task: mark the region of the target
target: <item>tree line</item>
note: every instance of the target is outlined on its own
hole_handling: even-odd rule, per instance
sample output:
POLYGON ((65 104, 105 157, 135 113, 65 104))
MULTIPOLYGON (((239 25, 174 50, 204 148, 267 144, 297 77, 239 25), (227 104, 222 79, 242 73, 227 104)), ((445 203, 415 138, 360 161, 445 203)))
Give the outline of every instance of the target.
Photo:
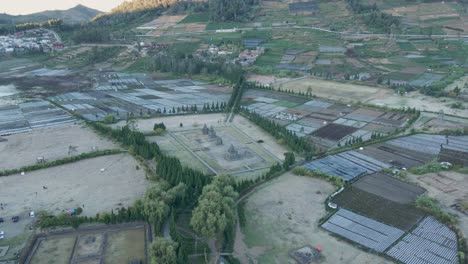
POLYGON ((250 11, 252 6, 258 4, 260 0, 209 0, 209 13, 211 21, 238 21, 243 20, 246 14, 250 11))
POLYGON ((164 54, 158 54, 154 56, 148 68, 152 71, 171 72, 179 74, 185 74, 194 75, 198 74, 205 75, 211 74, 220 76, 234 83, 236 83, 243 75, 242 67, 238 64, 230 63, 226 63, 226 59, 221 59, 214 61, 206 61, 190 54, 178 54, 175 52, 169 52, 164 54))
POLYGON ((37 28, 45 28, 60 29, 63 25, 63 20, 59 19, 49 19, 49 20, 42 22, 29 22, 17 24, 5 25, 0 26, 0 35, 4 35, 13 34, 20 31, 24 31, 37 28))
POLYGON ((364 22, 368 27, 377 29, 381 30, 386 33, 391 33, 392 29, 400 27, 400 22, 399 18, 383 12, 379 9, 376 3, 372 4, 365 4, 360 1, 362 0, 346 0, 351 10, 356 14, 362 15, 362 18, 364 22))
POLYGON ((266 131, 279 140, 283 140, 285 144, 289 146, 293 150, 306 156, 306 159, 311 159, 315 151, 315 147, 306 139, 298 136, 293 132, 289 130, 285 127, 275 122, 264 117, 253 111, 249 111, 246 107, 241 107, 241 113, 245 116, 251 121, 266 131))

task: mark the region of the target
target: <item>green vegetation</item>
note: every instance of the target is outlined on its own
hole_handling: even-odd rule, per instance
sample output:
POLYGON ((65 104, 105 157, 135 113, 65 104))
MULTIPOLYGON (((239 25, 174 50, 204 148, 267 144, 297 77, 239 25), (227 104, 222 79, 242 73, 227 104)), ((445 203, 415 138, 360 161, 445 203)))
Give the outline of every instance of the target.
POLYGON ((297 152, 306 156, 306 159, 310 159, 315 152, 315 148, 310 142, 303 138, 299 137, 293 132, 292 132, 285 127, 275 122, 265 118, 255 112, 251 112, 246 109, 242 109, 241 114, 260 127, 266 131, 267 131, 278 140, 281 140, 292 149, 297 152))
POLYGON ((114 115, 108 114, 104 117, 104 118, 103 122, 107 124, 113 124, 117 122, 117 120, 114 115))
POLYGON ((79 161, 81 160, 93 158, 102 156, 111 155, 122 153, 122 150, 116 149, 111 149, 109 150, 103 150, 87 153, 83 153, 79 155, 65 158, 44 163, 36 164, 23 167, 16 169, 12 169, 8 170, 0 171, 0 176, 8 176, 13 174, 17 174, 22 172, 26 172, 43 169, 67 164, 79 161))
POLYGON ((209 14, 207 13, 193 13, 195 14, 190 14, 181 21, 179 22, 182 23, 204 23, 209 21, 209 14))
POLYGON ((326 180, 336 187, 338 189, 339 189, 345 186, 346 184, 343 178, 340 177, 330 176, 326 174, 316 171, 310 171, 303 167, 295 167, 292 171, 295 175, 312 177, 326 180))
POLYGON ((446 170, 439 162, 435 161, 432 162, 427 164, 420 167, 411 168, 409 171, 414 174, 419 175, 423 175, 423 174, 440 172, 441 171, 446 170))
POLYGON ((456 224, 458 222, 457 221, 456 217, 445 212, 440 208, 440 206, 437 201, 433 198, 424 195, 419 197, 418 198, 415 203, 417 208, 421 209, 426 212, 432 215, 438 220, 445 224, 452 225, 456 224))
POLYGON ((259 0, 209 0, 209 11, 210 19, 214 21, 238 21, 242 19, 250 10, 252 5, 258 4, 259 0))
POLYGON ((81 224, 90 223, 96 223, 96 222, 108 224, 114 224, 128 222, 140 221, 145 220, 145 216, 143 214, 143 206, 142 201, 138 200, 133 207, 125 208, 121 208, 118 210, 116 215, 113 210, 109 213, 104 213, 98 214, 94 217, 90 217, 77 215, 70 216, 64 212, 58 215, 54 216, 50 215, 44 211, 39 212, 39 225, 42 229, 50 227, 61 226, 71 226, 75 228, 79 227, 81 224))
POLYGON ((215 177, 211 184, 207 185, 203 188, 203 192, 199 199, 197 207, 194 209, 190 224, 196 232, 204 236, 204 237, 218 239, 223 234, 227 227, 235 225, 235 200, 238 195, 234 188, 235 181, 231 176, 225 175, 221 175, 216 177, 215 177))
POLYGON ((285 158, 283 163, 283 167, 285 170, 289 170, 290 166, 294 164, 295 164, 295 156, 293 152, 288 152, 284 153, 285 158))
POLYGON ((162 129, 162 130, 166 130, 166 127, 163 122, 159 123, 155 123, 153 127, 153 130, 162 129))
POLYGON ((170 242, 166 239, 162 237, 156 237, 156 238, 152 243, 150 247, 150 256, 151 264, 166 264, 177 263, 177 252, 178 244, 173 242, 170 242))
POLYGON ((403 50, 406 51, 416 51, 416 48, 410 43, 412 42, 398 42, 399 47, 403 50))
POLYGON ((398 29, 400 22, 398 18, 386 13, 381 12, 375 3, 371 5, 361 3, 361 0, 347 0, 348 3, 352 11, 357 14, 360 14, 364 22, 368 27, 373 29, 380 30, 386 33, 391 33, 393 29, 398 29))

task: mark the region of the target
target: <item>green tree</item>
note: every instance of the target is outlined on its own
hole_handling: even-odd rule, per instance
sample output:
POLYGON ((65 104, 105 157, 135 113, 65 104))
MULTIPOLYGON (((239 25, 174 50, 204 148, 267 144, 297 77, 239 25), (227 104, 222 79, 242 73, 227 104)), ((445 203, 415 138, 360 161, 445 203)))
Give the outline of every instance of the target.
POLYGON ((176 251, 177 253, 178 244, 173 242, 169 242, 166 238, 161 237, 157 237, 152 243, 150 247, 150 260, 151 264, 177 264, 177 256, 176 251))
POLYGON ((285 154, 284 152, 285 159, 283 163, 283 168, 286 170, 288 170, 290 166, 294 164, 295 162, 295 156, 293 152, 286 152, 285 154))
POLYGON ((197 207, 193 211, 190 223, 194 230, 198 233, 209 238, 219 238, 228 225, 232 225, 234 223, 235 209, 235 200, 239 194, 234 189, 234 181, 232 177, 227 175, 220 175, 215 178, 211 184, 205 186, 199 199, 197 207))
POLYGON ((108 114, 104 117, 103 122, 107 124, 112 124, 116 122, 116 118, 111 114, 108 114))

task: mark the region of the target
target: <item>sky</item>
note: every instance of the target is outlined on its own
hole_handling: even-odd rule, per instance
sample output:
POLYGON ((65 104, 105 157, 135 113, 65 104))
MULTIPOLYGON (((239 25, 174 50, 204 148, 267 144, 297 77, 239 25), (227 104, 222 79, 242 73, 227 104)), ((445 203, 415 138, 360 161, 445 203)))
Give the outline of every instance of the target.
POLYGON ((6 13, 14 15, 21 15, 44 11, 47 10, 62 10, 71 8, 79 4, 81 4, 104 12, 108 11, 119 4, 125 0, 0 0, 0 13, 6 13))

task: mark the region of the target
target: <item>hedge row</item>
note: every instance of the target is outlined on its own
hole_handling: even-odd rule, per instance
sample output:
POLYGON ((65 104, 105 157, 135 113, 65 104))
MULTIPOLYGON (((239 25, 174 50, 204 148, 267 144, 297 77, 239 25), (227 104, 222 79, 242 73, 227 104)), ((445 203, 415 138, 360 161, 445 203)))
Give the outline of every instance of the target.
POLYGON ((117 154, 124 152, 119 149, 110 149, 108 150, 102 150, 93 152, 85 153, 79 154, 81 155, 67 157, 62 159, 51 161, 43 163, 25 166, 17 169, 12 169, 0 171, 0 176, 7 176, 20 173, 22 172, 26 172, 43 169, 51 167, 58 166, 79 161, 81 160, 93 158, 103 156, 117 154))

